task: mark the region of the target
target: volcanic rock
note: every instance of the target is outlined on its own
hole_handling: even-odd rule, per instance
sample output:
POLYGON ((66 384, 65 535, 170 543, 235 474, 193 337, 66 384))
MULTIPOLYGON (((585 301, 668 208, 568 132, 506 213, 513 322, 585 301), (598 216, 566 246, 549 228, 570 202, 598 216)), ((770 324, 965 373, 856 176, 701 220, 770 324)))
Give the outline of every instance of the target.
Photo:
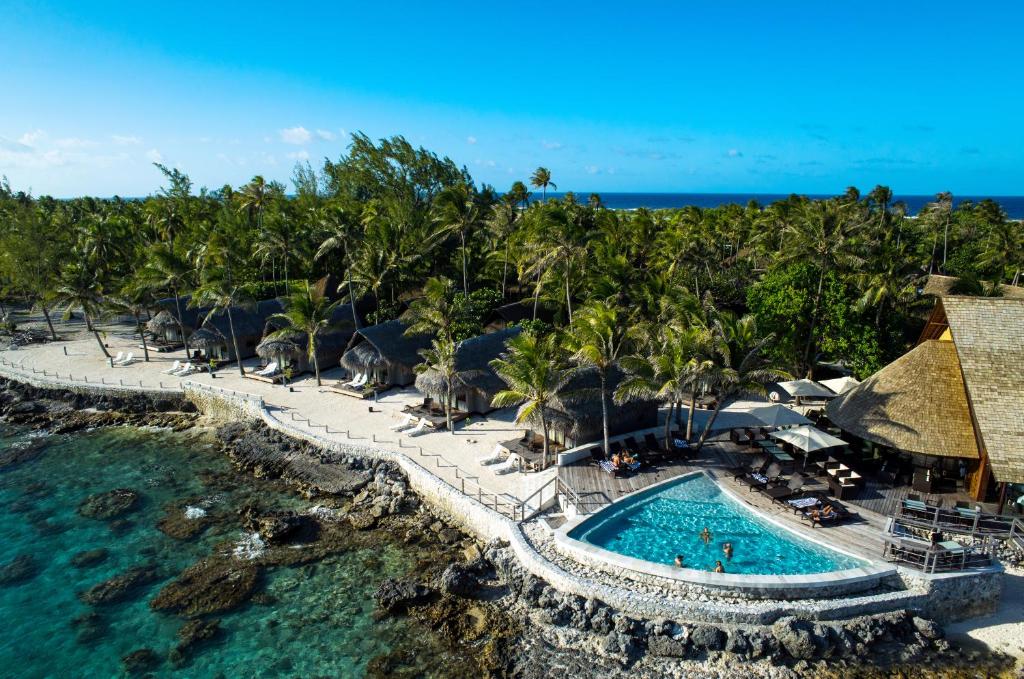
POLYGON ((79 505, 78 513, 85 517, 97 519, 111 519, 124 514, 137 508, 140 498, 137 492, 130 489, 121 488, 89 496, 79 505))
POLYGON ((427 602, 431 597, 433 593, 431 589, 421 584, 406 580, 401 580, 390 578, 382 582, 373 596, 381 609, 389 613, 396 614, 404 612, 411 607, 427 602))
POLYGON ((33 556, 29 554, 23 554, 18 556, 0 568, 0 586, 4 586, 21 583, 30 580, 38 575, 39 569, 33 556))
POLYGON ((77 568, 84 568, 96 565, 105 561, 109 553, 107 549, 103 548, 97 548, 76 553, 71 559, 70 563, 77 568))
POLYGON ((218 613, 233 609, 248 600, 256 590, 260 579, 261 567, 250 561, 240 561, 232 559, 215 557, 202 560, 186 569, 178 578, 167 585, 150 601, 150 607, 156 610, 174 611, 187 617, 218 613))
POLYGON ((123 573, 98 584, 83 592, 79 593, 79 598, 85 603, 92 605, 102 605, 127 600, 138 594, 143 587, 159 579, 159 574, 155 564, 147 564, 140 566, 132 567, 123 573))

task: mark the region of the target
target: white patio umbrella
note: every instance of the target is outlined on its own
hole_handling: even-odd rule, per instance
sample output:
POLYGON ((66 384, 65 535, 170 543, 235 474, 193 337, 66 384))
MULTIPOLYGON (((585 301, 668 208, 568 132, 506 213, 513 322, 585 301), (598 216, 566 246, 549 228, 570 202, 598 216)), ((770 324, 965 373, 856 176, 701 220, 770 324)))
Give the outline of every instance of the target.
POLYGON ((788 442, 795 447, 808 453, 823 449, 847 445, 845 441, 812 426, 805 425, 796 428, 782 430, 770 433, 771 438, 788 442))
POLYGON ((832 391, 836 394, 842 394, 859 385, 860 381, 848 376, 841 377, 827 380, 821 380, 819 383, 832 391))
POLYGON ((833 398, 837 395, 832 391, 818 383, 808 379, 797 380, 779 383, 779 386, 795 398, 833 398))
POLYGON ((773 427, 781 427, 811 424, 810 420, 799 413, 782 405, 775 404, 751 409, 748 414, 762 422, 764 426, 773 427))

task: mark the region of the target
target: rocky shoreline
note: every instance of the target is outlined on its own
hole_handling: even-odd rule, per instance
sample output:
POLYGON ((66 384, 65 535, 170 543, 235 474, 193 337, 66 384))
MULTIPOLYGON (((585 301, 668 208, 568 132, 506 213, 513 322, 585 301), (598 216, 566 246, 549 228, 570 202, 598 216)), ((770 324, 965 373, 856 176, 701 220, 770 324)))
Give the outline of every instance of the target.
MULTIPOLYGON (((977 676, 996 676, 1013 671, 1006 657, 958 650, 946 641, 938 624, 906 613, 893 613, 825 623, 786 618, 770 626, 714 625, 665 620, 637 620, 599 601, 562 593, 526 571, 508 546, 497 541, 483 546, 459 529, 458 517, 441 517, 410 490, 397 464, 326 451, 260 426, 230 422, 217 427, 215 437, 238 470, 261 479, 279 480, 318 505, 305 514, 269 509, 253 504, 241 508, 233 518, 251 534, 249 544, 223 543, 162 587, 149 602, 152 609, 180 616, 184 623, 168 660, 177 667, 220 633, 220 617, 237 606, 261 600, 261 580, 266 569, 312 564, 331 554, 396 538, 423 553, 415 577, 383 581, 375 594, 379 616, 407 616, 440 633, 449 644, 457 666, 479 676, 540 677, 839 676, 977 676)), ((194 406, 183 399, 155 399, 145 395, 97 396, 28 387, 0 379, 0 417, 24 427, 66 433, 102 426, 160 426, 184 431, 198 422, 194 406)), ((207 516, 194 497, 168 505, 158 527, 173 539, 190 540, 218 517, 207 516)), ((143 564, 81 594, 94 606, 128 597, 157 578, 153 564, 143 564)), ((115 489, 107 497, 90 499, 84 511, 106 521, 132 508, 130 489, 115 489)), ((400 648, 370 661, 369 676, 403 676, 411 649, 400 648)), ((139 649, 125 657, 126 671, 147 671, 159 661, 150 649, 139 649)), ((20 449, 0 457, 0 469, 30 460, 33 452, 20 449)), ((4 567, 8 578, 28 577, 32 564, 18 562, 4 567)), ((96 620, 83 615, 81 634, 95 633, 96 620)), ((103 559, 103 554, 81 555, 83 566, 103 559)))

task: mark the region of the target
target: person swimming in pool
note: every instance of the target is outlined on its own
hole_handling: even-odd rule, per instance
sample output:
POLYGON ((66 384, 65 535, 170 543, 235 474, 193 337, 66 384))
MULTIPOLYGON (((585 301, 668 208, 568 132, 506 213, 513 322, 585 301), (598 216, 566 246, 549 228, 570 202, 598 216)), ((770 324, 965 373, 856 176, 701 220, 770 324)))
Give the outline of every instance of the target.
POLYGON ((707 545, 711 542, 712 534, 708 527, 705 526, 699 535, 700 539, 707 545))
POLYGON ((684 559, 683 555, 676 555, 674 562, 676 567, 683 567, 684 563, 684 559))
POLYGON ((733 547, 730 541, 723 544, 723 552, 727 560, 731 561, 733 554, 733 547))
POLYGON ((724 573, 725 571, 724 567, 721 561, 717 559, 716 564, 714 570, 715 573, 724 573))

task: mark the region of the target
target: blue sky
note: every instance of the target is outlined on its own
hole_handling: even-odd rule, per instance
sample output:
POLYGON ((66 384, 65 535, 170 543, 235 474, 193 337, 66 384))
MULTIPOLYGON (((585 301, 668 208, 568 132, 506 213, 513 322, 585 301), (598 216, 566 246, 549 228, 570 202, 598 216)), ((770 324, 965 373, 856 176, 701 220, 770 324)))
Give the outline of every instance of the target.
POLYGON ((458 3, 326 3, 322 6, 279 3, 0 2, 3 38, 0 42, 0 170, 15 187, 55 195, 147 195, 161 184, 153 159, 180 167, 202 185, 242 184, 255 174, 286 181, 296 160, 338 158, 350 132, 360 130, 374 137, 399 134, 468 166, 474 177, 502 189, 544 164, 562 191, 839 192, 852 183, 866 190, 882 182, 898 193, 1024 194, 1024 54, 1017 34, 1024 18, 1022 3, 858 2, 458 3))

